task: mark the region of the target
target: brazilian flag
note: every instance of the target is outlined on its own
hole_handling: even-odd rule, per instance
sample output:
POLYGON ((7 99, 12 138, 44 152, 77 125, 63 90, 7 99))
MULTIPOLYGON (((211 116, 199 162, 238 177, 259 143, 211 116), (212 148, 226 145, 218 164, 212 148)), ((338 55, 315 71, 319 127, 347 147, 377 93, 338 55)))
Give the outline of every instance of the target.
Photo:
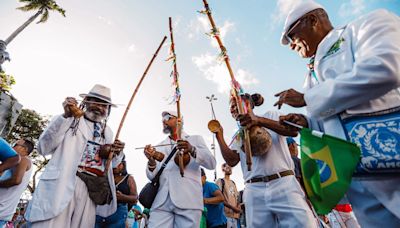
POLYGON ((353 173, 360 158, 361 151, 356 144, 331 136, 322 133, 317 131, 312 131, 306 128, 302 128, 300 132, 301 136, 300 142, 301 152, 301 166, 305 188, 309 198, 315 209, 318 214, 327 214, 334 208, 344 195, 349 187, 353 173))

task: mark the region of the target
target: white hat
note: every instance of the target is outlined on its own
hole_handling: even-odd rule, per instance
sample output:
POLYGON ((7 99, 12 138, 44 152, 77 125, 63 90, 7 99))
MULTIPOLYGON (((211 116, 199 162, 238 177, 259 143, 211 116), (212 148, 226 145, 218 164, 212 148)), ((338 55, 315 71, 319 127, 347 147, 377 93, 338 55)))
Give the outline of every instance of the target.
POLYGON ((80 94, 80 97, 84 98, 88 97, 92 97, 100 99, 104 101, 114 107, 118 107, 116 105, 111 102, 111 93, 109 88, 102 85, 96 84, 90 91, 88 94, 80 94))
POLYGON ((169 110, 171 111, 166 111, 162 112, 162 117, 163 117, 168 114, 173 116, 178 117, 178 115, 176 111, 169 110))
POLYGON ((294 23, 304 15, 314 10, 319 8, 324 9, 323 6, 313 1, 305 1, 298 4, 291 10, 287 16, 280 41, 282 45, 286 45, 290 44, 286 37, 286 34, 289 29, 293 23, 294 23))

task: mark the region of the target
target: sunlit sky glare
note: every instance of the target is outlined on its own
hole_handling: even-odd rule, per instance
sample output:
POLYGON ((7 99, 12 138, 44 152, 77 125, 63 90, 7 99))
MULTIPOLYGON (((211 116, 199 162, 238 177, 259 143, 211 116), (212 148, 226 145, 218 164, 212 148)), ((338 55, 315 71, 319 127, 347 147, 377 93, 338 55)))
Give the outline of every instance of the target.
MULTIPOLYGON (((173 17, 175 44, 182 96, 181 105, 184 118, 184 129, 187 133, 202 135, 210 147, 213 138, 206 126, 211 117, 211 109, 206 97, 214 93, 218 99, 214 102, 217 119, 222 123, 227 142, 236 129, 236 124, 230 115, 228 105, 229 76, 226 67, 216 60, 219 50, 214 40, 204 34, 211 29, 207 18, 196 11, 203 9, 202 0, 58 0, 59 5, 66 10, 66 19, 55 12, 51 13, 49 20, 46 24, 32 24, 7 46, 7 50, 10 54, 12 60, 2 65, 8 73, 14 75, 17 82, 11 92, 26 108, 32 109, 44 115, 55 115, 63 113, 62 102, 66 96, 78 97, 79 93, 87 93, 95 83, 102 84, 111 88, 113 102, 126 105, 140 77, 164 35, 169 36, 168 17, 173 17)), ((278 43, 286 14, 298 0, 209 0, 216 23, 220 27, 224 43, 227 48, 235 74, 248 93, 260 92, 265 98, 264 105, 255 109, 255 113, 262 114, 268 110, 277 110, 273 105, 276 101, 274 94, 290 87, 301 91, 305 73, 307 60, 301 59, 298 55, 278 43)), ((169 41, 168 40, 148 73, 132 105, 120 137, 126 144, 125 152, 127 157, 128 171, 135 177, 139 190, 148 181, 145 175, 146 159, 142 151, 133 148, 151 144, 157 144, 167 136, 162 133, 161 112, 165 110, 175 110, 175 105, 169 105, 167 100, 172 94, 170 73, 172 69, 171 63, 167 62, 169 41)), ((400 16, 400 0, 340 0, 334 1, 322 0, 318 1, 327 9, 334 26, 341 26, 376 8, 386 8, 400 16)), ((21 5, 15 0, 1 0, 0 5, 0 39, 5 39, 35 12, 21 12, 15 8, 21 5)), ((121 106, 111 111, 109 124, 115 133, 126 106, 121 106)), ((241 190, 244 186, 240 167, 236 166, 232 178, 241 190)), ((217 147, 217 176, 222 177, 221 166, 223 160, 217 147)), ((283 106, 282 113, 297 112, 305 112, 283 106)), ((212 171, 207 171, 208 180, 213 180, 212 171)))

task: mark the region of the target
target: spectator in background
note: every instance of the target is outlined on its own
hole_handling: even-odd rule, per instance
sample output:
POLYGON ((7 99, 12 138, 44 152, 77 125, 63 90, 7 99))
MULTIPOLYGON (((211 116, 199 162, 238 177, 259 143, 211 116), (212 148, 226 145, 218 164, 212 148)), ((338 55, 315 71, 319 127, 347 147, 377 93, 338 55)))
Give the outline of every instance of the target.
POLYGON ((207 212, 208 212, 206 207, 203 208, 205 209, 203 209, 201 218, 200 223, 200 228, 207 228, 207 212))
POLYGON ((142 217, 142 210, 140 206, 136 204, 134 204, 131 208, 128 213, 128 217, 126 221, 126 227, 129 228, 139 228, 140 221, 142 217))
POLYGON ((0 137, 0 178, 2 175, 2 173, 6 170, 11 168, 17 165, 20 161, 20 157, 11 147, 4 139, 0 137))
POLYGON ((230 177, 232 173, 232 169, 228 164, 224 163, 223 165, 222 163, 222 170, 224 174, 224 178, 221 178, 217 180, 216 184, 218 185, 222 192, 224 196, 225 199, 224 206, 225 204, 224 211, 227 218, 227 228, 237 228, 238 226, 238 220, 240 216, 241 210, 240 206, 241 206, 238 202, 238 197, 239 195, 235 182, 230 179, 230 177))
POLYGON ((304 190, 304 188, 302 180, 301 166, 300 159, 298 156, 298 145, 295 140, 291 137, 287 137, 286 139, 287 141, 287 145, 288 145, 292 160, 293 160, 295 167, 294 172, 295 170, 295 176, 296 178, 302 186, 304 190))
POLYGON ((226 217, 224 213, 224 197, 221 191, 216 184, 206 181, 206 175, 203 169, 201 169, 201 177, 203 188, 204 205, 207 209, 207 228, 227 228, 227 221, 226 217))
POLYGON ((12 171, 11 177, 5 180, 0 181, 0 227, 7 223, 7 221, 11 221, 18 205, 20 197, 23 192, 26 188, 29 183, 32 171, 32 163, 28 156, 33 151, 34 145, 31 141, 24 139, 19 139, 15 144, 13 148, 18 154, 21 159, 20 163, 15 167, 11 169, 12 171))
POLYGON ((113 165, 113 171, 116 190, 117 202, 117 209, 115 213, 105 218, 98 215, 96 217, 96 223, 95 227, 98 228, 104 227, 107 228, 125 228, 126 219, 128 215, 128 203, 136 204, 137 202, 138 195, 135 181, 133 177, 127 173, 126 166, 126 161, 122 159, 116 161, 113 165))

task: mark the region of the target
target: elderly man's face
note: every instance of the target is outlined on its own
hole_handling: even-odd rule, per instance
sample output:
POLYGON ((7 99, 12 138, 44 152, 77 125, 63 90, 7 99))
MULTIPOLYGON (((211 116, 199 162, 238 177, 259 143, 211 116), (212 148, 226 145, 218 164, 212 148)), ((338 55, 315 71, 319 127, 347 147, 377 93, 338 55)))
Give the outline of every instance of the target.
POLYGON ((318 44, 318 41, 314 38, 318 37, 316 35, 317 32, 311 21, 319 19, 317 17, 313 17, 309 15, 305 15, 292 25, 292 26, 289 30, 287 36, 293 41, 289 45, 290 48, 299 54, 302 58, 309 58, 313 56, 316 52, 318 44))
POLYGON ((176 117, 172 115, 168 114, 162 117, 164 118, 162 120, 163 124, 163 132, 166 134, 171 134, 173 130, 175 126, 176 128, 177 122, 177 117, 176 117))
POLYGON ((106 102, 102 100, 97 98, 91 97, 89 97, 85 100, 89 101, 86 105, 85 117, 92 121, 96 122, 100 122, 104 120, 108 115, 109 106, 111 106, 107 104, 103 104, 106 102), (90 102, 95 102, 93 103, 90 102))

